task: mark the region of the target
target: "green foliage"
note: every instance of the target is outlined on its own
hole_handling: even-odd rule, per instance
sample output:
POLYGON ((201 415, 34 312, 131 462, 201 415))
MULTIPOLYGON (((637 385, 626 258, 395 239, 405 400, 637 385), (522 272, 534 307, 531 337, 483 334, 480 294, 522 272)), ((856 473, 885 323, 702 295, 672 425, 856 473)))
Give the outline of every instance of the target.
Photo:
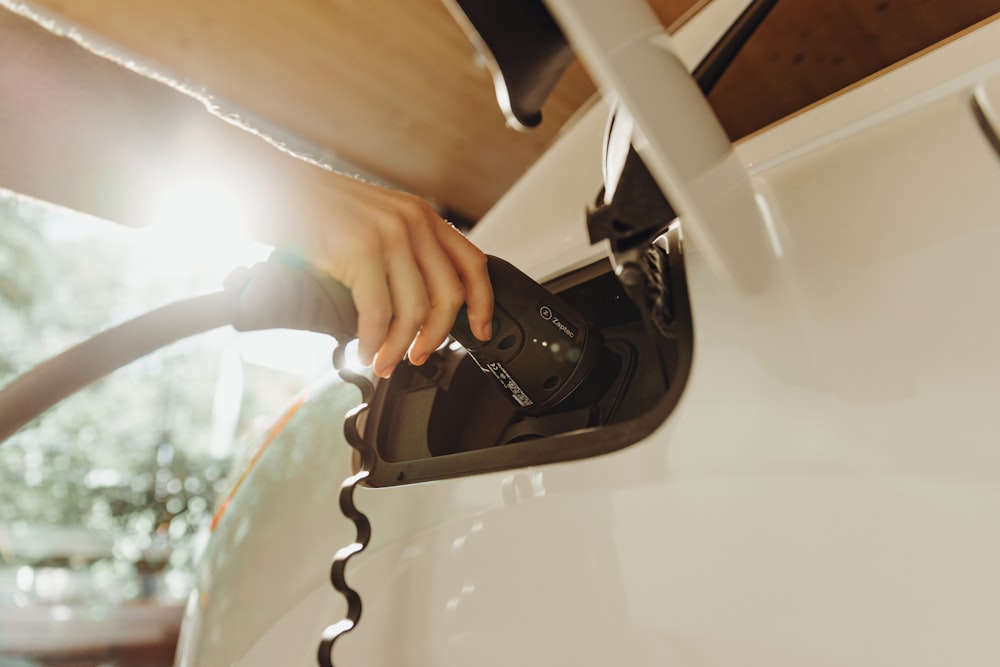
POLYGON ((37 211, 13 197, 0 197, 0 382, 16 372, 16 362, 21 345, 25 344, 18 336, 25 328, 25 320, 33 310, 36 295, 47 291, 50 280, 43 259, 43 241, 37 211))
POLYGON ((38 213, 15 198, 0 198, 0 228, 3 242, 0 246, 0 302, 9 310, 29 308, 33 305, 34 297, 40 286, 43 290, 49 279, 42 258, 43 241, 39 223, 31 218, 36 218, 38 213))
MULTIPOLYGON (((209 454, 215 384, 226 334, 219 332, 182 341, 129 365, 67 399, 0 446, 0 524, 15 523, 82 526, 113 537, 115 557, 143 571, 171 565, 181 569, 191 567, 190 537, 209 523, 217 494, 223 490, 230 460, 209 454)), ((169 302, 179 294, 185 296, 211 289, 155 249, 137 247, 131 229, 92 234, 93 222, 0 194, 0 386, 49 357, 113 324, 169 302)), ((258 391, 244 395, 245 404, 256 404, 258 391)), ((240 414, 245 422, 256 414, 245 410, 240 414)))

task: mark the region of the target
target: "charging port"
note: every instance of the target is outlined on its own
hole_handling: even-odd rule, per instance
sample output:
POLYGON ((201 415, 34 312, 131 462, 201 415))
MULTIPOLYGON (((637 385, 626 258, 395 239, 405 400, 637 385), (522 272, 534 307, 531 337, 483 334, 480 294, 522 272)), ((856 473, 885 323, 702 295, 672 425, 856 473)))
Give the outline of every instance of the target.
MULTIPOLYGON (((536 412, 520 409, 494 377, 490 377, 460 344, 447 345, 433 354, 422 367, 401 365, 389 380, 378 383, 364 423, 363 436, 376 458, 366 483, 373 486, 390 486, 589 457, 619 449, 638 441, 662 423, 679 399, 688 374, 692 351, 692 335, 679 233, 675 226, 649 246, 645 285, 628 290, 639 295, 639 305, 629 296, 609 263, 594 264, 546 285, 585 318, 604 340, 600 354, 573 395, 550 410, 536 412)), ((498 330, 490 343, 502 353, 523 344, 523 332, 498 330)), ((563 377, 541 378, 542 388, 559 386, 563 377)))

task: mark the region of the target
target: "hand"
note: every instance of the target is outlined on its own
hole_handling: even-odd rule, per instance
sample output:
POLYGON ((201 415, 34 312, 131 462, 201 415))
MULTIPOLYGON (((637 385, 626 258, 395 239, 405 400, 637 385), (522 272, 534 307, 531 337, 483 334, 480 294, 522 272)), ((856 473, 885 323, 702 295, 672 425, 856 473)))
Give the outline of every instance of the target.
POLYGON ((308 213, 311 220, 304 238, 306 259, 350 288, 358 314, 359 357, 364 364, 373 364, 376 374, 387 378, 408 351, 411 364, 420 365, 446 339, 460 307, 465 302, 472 331, 481 341, 492 337, 493 294, 487 271, 486 256, 461 233, 435 213, 427 202, 416 196, 375 186, 341 174, 327 172, 325 195, 308 213))

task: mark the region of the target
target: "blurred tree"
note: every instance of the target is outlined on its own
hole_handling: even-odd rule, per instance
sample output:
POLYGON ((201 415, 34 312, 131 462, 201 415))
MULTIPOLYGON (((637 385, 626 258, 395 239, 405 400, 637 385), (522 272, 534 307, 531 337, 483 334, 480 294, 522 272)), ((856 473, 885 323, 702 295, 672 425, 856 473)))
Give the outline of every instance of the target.
MULTIPOLYGON (((224 347, 232 341, 233 331, 217 331, 182 340, 128 365, 65 400, 0 445, 0 525, 14 523, 81 526, 112 538, 114 559, 108 567, 148 575, 165 567, 188 577, 193 566, 193 534, 209 526, 217 495, 225 491, 232 457, 212 454, 212 411, 224 347)), ((192 246, 146 239, 139 232, 19 198, 0 190, 0 388, 38 363, 109 326, 176 299, 219 287, 218 266, 211 271, 190 257, 192 246)), ((258 367, 247 368, 236 432, 251 432, 250 422, 274 411, 302 386, 301 378, 258 367)), ((215 250, 198 247, 202 260, 216 260, 215 250)))
POLYGON ((23 329, 22 321, 33 308, 37 294, 45 292, 48 288, 49 277, 42 258, 44 243, 39 222, 37 209, 24 205, 22 201, 13 197, 0 197, 0 324, 0 382, 15 373, 19 344, 19 334, 23 329))
MULTIPOLYGON (((223 337, 209 334, 182 341, 132 364, 62 402, 0 446, 0 524, 16 522, 86 526, 116 536, 118 556, 134 563, 144 559, 154 538, 166 536, 174 548, 209 521, 219 483, 229 463, 207 455, 215 377, 223 337)), ((46 358, 90 336, 111 323, 166 303, 164 283, 148 277, 151 267, 170 262, 133 242, 131 230, 97 235, 83 231, 95 221, 66 222, 67 214, 9 195, 0 197, 0 387, 46 358)))
POLYGON ((13 197, 0 197, 0 230, 3 242, 0 246, 0 298, 5 306, 14 309, 28 308, 33 304, 35 292, 46 277, 42 257, 42 248, 44 244, 37 219, 38 213, 37 209, 24 205, 22 201, 13 197))

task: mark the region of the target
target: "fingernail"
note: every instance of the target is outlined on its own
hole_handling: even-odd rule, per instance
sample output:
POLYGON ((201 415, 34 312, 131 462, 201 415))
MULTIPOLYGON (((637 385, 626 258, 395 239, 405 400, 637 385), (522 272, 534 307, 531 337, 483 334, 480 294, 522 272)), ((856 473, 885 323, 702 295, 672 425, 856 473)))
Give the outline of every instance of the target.
POLYGON ((493 338, 493 334, 492 321, 488 321, 484 324, 480 326, 480 334, 479 338, 484 341, 488 341, 493 338))
POLYGON ((415 356, 411 355, 409 358, 410 363, 415 366, 423 365, 426 361, 429 355, 426 353, 421 353, 415 356))
POLYGON ((399 361, 390 364, 390 360, 386 359, 380 354, 376 354, 372 366, 374 373, 381 378, 388 378, 396 367, 399 361))

